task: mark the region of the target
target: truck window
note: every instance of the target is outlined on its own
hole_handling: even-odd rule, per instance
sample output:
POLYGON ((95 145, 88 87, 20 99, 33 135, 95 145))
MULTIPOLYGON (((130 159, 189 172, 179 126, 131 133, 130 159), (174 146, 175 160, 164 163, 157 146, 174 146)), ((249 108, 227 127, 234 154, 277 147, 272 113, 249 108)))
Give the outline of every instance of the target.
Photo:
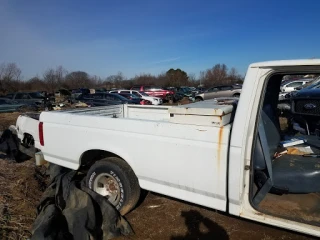
MULTIPOLYGON (((320 115, 320 106, 317 105, 318 99, 310 97, 306 99, 301 95, 298 97, 293 96, 289 99, 279 100, 279 89, 282 81, 283 75, 279 74, 270 77, 267 84, 264 96, 261 99, 261 105, 257 119, 255 140, 253 145, 252 158, 252 171, 253 171, 250 194, 251 205, 260 212, 298 222, 319 226, 320 216, 320 211, 316 211, 316 206, 320 206, 320 170, 315 166, 320 166, 320 147, 319 132, 320 126, 315 119, 319 119, 320 115)), ((297 86, 303 82, 295 82, 289 85, 297 86)), ((310 94, 305 93, 307 97, 310 94)))

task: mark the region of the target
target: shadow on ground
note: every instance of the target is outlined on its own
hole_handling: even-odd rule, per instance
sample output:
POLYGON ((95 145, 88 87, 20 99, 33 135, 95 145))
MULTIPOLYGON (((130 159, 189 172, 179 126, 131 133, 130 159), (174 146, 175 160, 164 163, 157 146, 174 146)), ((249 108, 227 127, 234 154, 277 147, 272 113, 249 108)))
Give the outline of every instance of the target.
POLYGON ((171 240, 190 240, 194 239, 203 240, 213 240, 217 239, 222 240, 228 240, 229 238, 227 232, 219 225, 214 222, 208 218, 201 215, 199 211, 193 210, 189 210, 191 211, 183 211, 182 210, 181 215, 185 220, 185 224, 187 227, 187 232, 185 235, 181 236, 173 236, 172 235, 171 240))

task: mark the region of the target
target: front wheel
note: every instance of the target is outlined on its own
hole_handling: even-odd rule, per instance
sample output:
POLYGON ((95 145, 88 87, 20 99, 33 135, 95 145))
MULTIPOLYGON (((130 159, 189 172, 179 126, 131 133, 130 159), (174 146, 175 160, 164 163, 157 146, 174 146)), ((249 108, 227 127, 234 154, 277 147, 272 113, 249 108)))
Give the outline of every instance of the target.
POLYGON ((134 208, 138 201, 140 196, 140 187, 136 176, 130 166, 123 160, 117 157, 109 157, 98 161, 92 165, 87 174, 86 182, 88 187, 92 190, 101 195, 106 197, 112 205, 114 205, 119 212, 124 215, 134 208))

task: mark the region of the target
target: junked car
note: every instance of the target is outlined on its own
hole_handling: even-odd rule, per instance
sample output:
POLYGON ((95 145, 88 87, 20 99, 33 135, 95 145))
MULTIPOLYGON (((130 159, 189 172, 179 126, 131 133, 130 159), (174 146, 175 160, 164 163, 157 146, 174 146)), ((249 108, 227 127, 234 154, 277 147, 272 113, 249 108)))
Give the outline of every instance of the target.
POLYGON ((218 86, 212 87, 206 90, 202 93, 196 95, 195 98, 196 101, 200 101, 217 98, 220 97, 240 97, 242 85, 222 85, 222 86, 218 86))
POLYGON ((19 103, 28 104, 34 104, 38 105, 38 106, 43 104, 44 96, 39 92, 17 92, 19 93, 14 93, 8 94, 4 97, 19 103))
POLYGON ((320 88, 320 79, 315 79, 317 80, 311 81, 303 85, 298 87, 294 90, 290 92, 280 92, 279 95, 279 100, 285 100, 285 101, 289 100, 292 95, 296 92, 298 91, 302 91, 307 90, 320 88))
POLYGON ((154 97, 158 97, 165 101, 173 100, 173 98, 174 92, 169 90, 164 89, 160 87, 150 86, 138 85, 131 87, 131 90, 134 90, 144 92, 149 95, 154 97))
POLYGON ((9 112, 13 112, 26 110, 30 110, 35 111, 38 109, 36 105, 25 104, 23 103, 19 103, 10 99, 6 98, 0 98, 0 112, 2 113, 9 112))
POLYGON ((117 93, 120 95, 128 99, 129 99, 137 104, 146 105, 151 105, 151 102, 147 100, 141 98, 133 94, 127 93, 117 93))
POLYGON ((163 101, 161 98, 157 97, 150 96, 144 92, 135 90, 125 90, 121 89, 119 90, 113 90, 108 93, 125 93, 132 94, 143 99, 151 102, 153 106, 154 105, 160 105, 164 102, 163 101))
POLYGON ((294 91, 297 87, 300 87, 305 84, 309 82, 310 81, 312 80, 308 79, 303 79, 305 80, 301 79, 303 80, 297 80, 289 82, 282 84, 281 84, 280 88, 281 92, 290 92, 294 91))
POLYGON ((82 102, 83 102, 92 107, 99 106, 104 106, 122 104, 139 104, 139 102, 132 100, 126 98, 118 94, 108 93, 94 93, 96 94, 91 94, 81 95, 77 98, 82 102))

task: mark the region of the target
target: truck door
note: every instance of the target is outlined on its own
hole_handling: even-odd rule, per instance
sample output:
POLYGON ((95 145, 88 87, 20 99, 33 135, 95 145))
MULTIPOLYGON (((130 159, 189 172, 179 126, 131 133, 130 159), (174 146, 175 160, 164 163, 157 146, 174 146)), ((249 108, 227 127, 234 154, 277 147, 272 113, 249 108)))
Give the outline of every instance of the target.
MULTIPOLYGON (((291 121, 298 121, 289 111, 284 114, 278 110, 280 85, 284 76, 300 71, 306 74, 319 74, 320 66, 286 66, 287 67, 261 68, 249 68, 237 109, 231 137, 229 159, 228 186, 229 212, 234 215, 264 223, 320 237, 320 212, 318 208, 320 201, 319 193, 320 189, 320 174, 318 168, 320 160, 317 154, 313 157, 305 157, 311 151, 316 152, 320 150, 319 138, 314 142, 315 137, 311 126, 307 135, 294 130, 289 132, 291 121), (298 137, 306 140, 289 147, 283 145, 286 139, 292 140, 298 137)), ((307 64, 314 65, 314 61, 307 64)), ((320 60, 316 63, 320 65, 320 60)), ((308 122, 308 117, 304 120, 308 122)))

